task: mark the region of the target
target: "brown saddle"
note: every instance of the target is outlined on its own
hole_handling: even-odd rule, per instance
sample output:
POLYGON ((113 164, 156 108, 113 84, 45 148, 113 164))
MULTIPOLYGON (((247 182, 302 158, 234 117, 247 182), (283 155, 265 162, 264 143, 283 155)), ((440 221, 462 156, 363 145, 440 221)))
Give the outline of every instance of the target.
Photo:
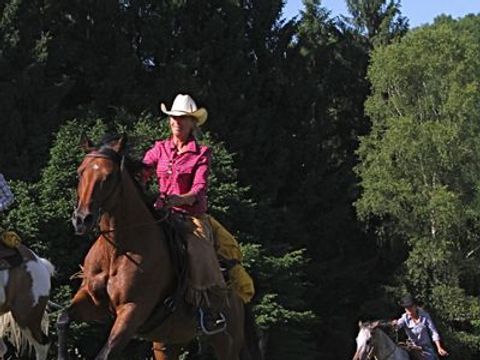
POLYGON ((188 266, 186 244, 184 233, 185 229, 182 223, 169 212, 154 211, 153 213, 166 237, 171 260, 174 268, 177 280, 176 287, 172 294, 158 303, 151 315, 138 331, 139 334, 147 334, 164 322, 176 309, 180 302, 183 302, 183 299, 186 285, 187 267, 188 266))
POLYGON ((409 342, 400 342, 399 341, 398 346, 403 349, 408 353, 411 360, 424 360, 425 358, 423 354, 422 348, 413 344, 409 342))

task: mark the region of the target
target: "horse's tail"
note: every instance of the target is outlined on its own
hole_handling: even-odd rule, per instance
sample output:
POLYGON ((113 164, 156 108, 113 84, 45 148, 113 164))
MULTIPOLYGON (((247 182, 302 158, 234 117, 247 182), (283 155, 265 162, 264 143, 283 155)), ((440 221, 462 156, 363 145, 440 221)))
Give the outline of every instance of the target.
MULTIPOLYGON (((12 313, 10 311, 0 316, 0 338, 4 337, 20 352, 26 351, 30 353, 40 345, 32 337, 31 333, 26 329, 22 329, 17 323, 13 317, 12 313)), ((46 311, 44 311, 41 324, 41 327, 44 334, 48 335, 49 323, 49 319, 48 315, 46 311)))
POLYGON ((252 306, 248 304, 244 306, 245 311, 244 328, 244 345, 241 354, 241 360, 263 360, 263 356, 260 347, 260 340, 258 334, 257 327, 252 309, 252 306))

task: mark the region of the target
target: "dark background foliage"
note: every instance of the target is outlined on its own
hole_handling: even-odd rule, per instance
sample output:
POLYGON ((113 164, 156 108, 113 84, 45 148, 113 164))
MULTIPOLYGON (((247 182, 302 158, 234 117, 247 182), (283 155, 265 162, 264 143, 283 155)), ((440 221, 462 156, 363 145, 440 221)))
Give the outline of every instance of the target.
MULTIPOLYGON (((479 323, 463 320, 480 312, 473 296, 478 296, 478 260, 474 257, 465 267, 441 268, 438 272, 455 272, 462 281, 439 281, 430 285, 420 254, 431 251, 431 244, 417 233, 406 234, 392 212, 378 213, 364 190, 382 176, 363 172, 359 163, 380 152, 374 140, 382 137, 383 127, 375 131, 376 121, 388 112, 379 105, 366 113, 363 105, 369 96, 379 103, 390 94, 382 86, 382 73, 399 71, 387 59, 378 54, 368 78, 366 72, 374 54, 409 39, 408 20, 401 15, 399 0, 347 1, 350 17, 333 18, 319 0, 304 0, 304 10, 297 18, 287 21, 282 19, 283 0, 81 0, 0 0, 0 170, 11 181, 17 202, 1 223, 16 229, 32 248, 56 264, 53 299, 65 304, 78 284, 68 278, 76 272, 92 240, 75 237, 68 220, 74 202, 75 170, 82 155, 76 143, 84 130, 96 141, 107 131, 128 132, 134 156, 138 158, 153 141, 168 134, 158 110, 159 101, 169 104, 177 93, 189 93, 210 112, 203 141, 214 147, 215 158, 210 191, 211 211, 236 234, 244 246, 247 266, 256 279, 258 291, 254 304, 268 359, 341 359, 352 357, 358 320, 397 316, 396 297, 407 288, 424 296, 446 336, 454 358, 473 359, 479 356, 479 323), (464 315, 460 322, 454 314, 439 316, 454 307, 464 315), (361 141, 364 149, 356 153, 361 141)), ((90 358, 106 334, 103 328, 82 325, 75 328, 71 351, 77 349, 83 358, 90 358)), ((146 359, 149 355, 149 345, 135 341, 125 352, 124 359, 146 359)), ((436 20, 447 32, 459 26, 449 18, 436 20)), ((473 222, 477 213, 474 199, 469 201, 471 211, 468 221, 473 222)), ((479 20, 468 20, 462 31, 468 33, 479 20)), ((446 250, 437 255, 447 262, 455 258, 446 250)), ((452 235, 439 244, 456 241, 452 235)), ((427 46, 413 41, 412 48, 427 46)))

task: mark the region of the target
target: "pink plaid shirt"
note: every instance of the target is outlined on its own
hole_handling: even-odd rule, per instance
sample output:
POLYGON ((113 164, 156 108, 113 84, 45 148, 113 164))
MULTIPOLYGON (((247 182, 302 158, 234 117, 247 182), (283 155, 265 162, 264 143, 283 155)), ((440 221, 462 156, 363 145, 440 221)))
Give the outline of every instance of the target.
POLYGON ((199 145, 192 136, 187 143, 187 150, 182 153, 178 153, 172 139, 157 141, 152 148, 147 151, 143 159, 143 163, 149 167, 155 167, 161 197, 167 195, 181 195, 189 192, 195 194, 197 198, 195 202, 192 206, 186 205, 174 208, 174 210, 194 215, 200 215, 206 213, 207 209, 207 194, 208 177, 210 166, 211 151, 207 146, 199 145))

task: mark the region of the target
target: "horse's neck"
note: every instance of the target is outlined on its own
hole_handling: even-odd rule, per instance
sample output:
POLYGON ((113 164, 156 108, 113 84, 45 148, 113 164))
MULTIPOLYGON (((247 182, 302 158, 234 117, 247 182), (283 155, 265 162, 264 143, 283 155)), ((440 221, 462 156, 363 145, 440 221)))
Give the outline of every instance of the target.
POLYGON ((126 171, 124 170, 121 175, 121 186, 122 188, 119 195, 119 200, 116 206, 105 218, 106 222, 103 223, 110 228, 104 230, 110 230, 115 227, 122 227, 122 228, 139 225, 141 223, 155 222, 155 219, 148 209, 140 195, 139 191, 126 171))
POLYGON ((100 223, 100 230, 111 234, 110 240, 123 243, 137 240, 138 232, 144 234, 148 233, 155 238, 156 242, 161 241, 160 230, 155 218, 147 207, 139 191, 128 173, 124 170, 121 175, 121 190, 118 195, 118 200, 114 208, 103 216, 100 223))
POLYGON ((131 261, 117 262, 115 266, 120 267, 122 272, 126 267, 130 267, 132 273, 138 273, 138 267, 143 268, 148 279, 155 278, 156 285, 161 286, 164 297, 170 292, 175 281, 175 277, 168 245, 163 232, 158 223, 145 204, 139 191, 128 174, 122 173, 122 189, 118 194, 117 206, 102 217, 101 228, 107 232, 99 238, 105 240, 100 242, 98 246, 104 246, 105 251, 109 253, 109 262, 103 263, 108 269, 116 258, 124 256, 131 261))
POLYGON ((394 355, 398 348, 394 342, 380 329, 376 329, 375 334, 375 347, 376 351, 375 351, 377 359, 382 360, 391 360, 398 359, 394 355))

